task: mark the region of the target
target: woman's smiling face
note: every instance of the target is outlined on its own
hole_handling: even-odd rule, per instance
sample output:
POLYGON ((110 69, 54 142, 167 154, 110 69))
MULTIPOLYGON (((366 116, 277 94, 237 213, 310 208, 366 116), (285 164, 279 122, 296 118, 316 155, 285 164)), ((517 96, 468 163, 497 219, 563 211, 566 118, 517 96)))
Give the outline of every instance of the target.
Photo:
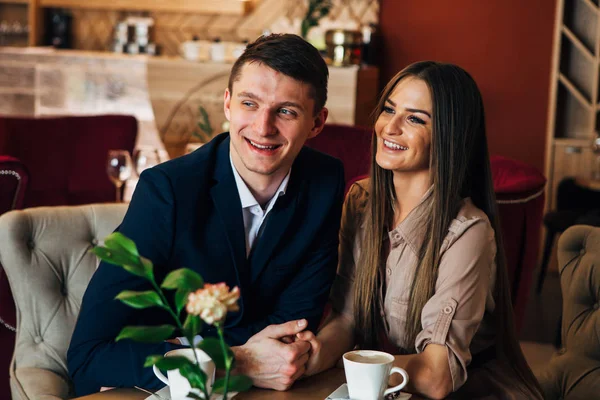
POLYGON ((406 77, 400 81, 386 100, 384 107, 375 124, 375 131, 377 138, 376 162, 383 169, 401 172, 428 170, 430 161, 430 149, 432 134, 432 100, 429 88, 423 80, 412 77, 406 77))

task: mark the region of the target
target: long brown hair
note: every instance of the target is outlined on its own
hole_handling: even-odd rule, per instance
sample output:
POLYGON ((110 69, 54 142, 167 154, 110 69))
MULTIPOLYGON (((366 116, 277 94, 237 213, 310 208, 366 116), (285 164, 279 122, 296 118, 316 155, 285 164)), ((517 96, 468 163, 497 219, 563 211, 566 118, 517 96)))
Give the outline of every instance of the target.
MULTIPOLYGON (((406 77, 420 78, 428 85, 432 99, 432 134, 430 159, 431 183, 433 187, 425 220, 425 239, 418 255, 419 263, 412 282, 403 350, 410 354, 415 352, 414 344, 417 336, 422 330, 421 319, 422 310, 434 293, 440 261, 440 251, 451 221, 458 213, 462 199, 470 197, 475 205, 486 214, 494 231, 497 249, 496 260, 496 281, 494 289, 497 355, 506 359, 525 383, 537 393, 541 390, 524 357, 517 341, 504 251, 500 231, 487 144, 483 103, 478 87, 470 75, 458 66, 426 61, 412 64, 401 71, 385 86, 374 113, 375 119, 380 115, 388 98, 399 82, 406 77)), ((393 228, 394 213, 393 206, 396 202, 392 171, 379 167, 376 161, 377 139, 373 132, 369 196, 366 211, 361 253, 354 283, 354 307, 357 342, 362 348, 377 348, 384 323, 381 318, 382 305, 379 295, 384 280, 383 273, 387 255, 383 236, 393 228)))

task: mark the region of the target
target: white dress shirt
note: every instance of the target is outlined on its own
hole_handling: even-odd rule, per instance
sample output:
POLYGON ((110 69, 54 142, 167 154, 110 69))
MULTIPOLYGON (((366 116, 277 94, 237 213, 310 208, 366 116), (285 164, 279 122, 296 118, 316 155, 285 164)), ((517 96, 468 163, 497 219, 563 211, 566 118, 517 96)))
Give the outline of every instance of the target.
POLYGON ((276 202, 277 198, 285 194, 288 185, 291 169, 284 178, 273 196, 263 209, 253 195, 248 187, 239 174, 234 165, 230 153, 230 160, 242 208, 244 226, 246 242, 246 256, 248 257, 255 243, 256 239, 260 237, 264 228, 264 222, 266 218, 276 202))

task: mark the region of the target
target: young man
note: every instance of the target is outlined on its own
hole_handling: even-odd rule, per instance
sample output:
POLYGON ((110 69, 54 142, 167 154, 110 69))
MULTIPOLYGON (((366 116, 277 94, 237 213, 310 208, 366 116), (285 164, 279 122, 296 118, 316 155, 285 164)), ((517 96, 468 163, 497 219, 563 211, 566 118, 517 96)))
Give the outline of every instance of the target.
MULTIPOLYGON (((168 272, 183 267, 193 268, 209 283, 226 282, 230 287, 239 286, 241 292, 240 311, 228 315, 225 328, 227 338, 235 353, 239 372, 250 376, 256 386, 285 391, 303 373, 310 345, 301 341, 285 344, 281 339, 305 329, 316 330, 336 270, 338 235, 344 184, 342 166, 339 161, 303 146, 306 140, 320 133, 328 115, 326 107, 328 69, 317 50, 296 35, 269 35, 251 43, 233 67, 224 98, 224 112, 230 123, 230 132, 219 135, 194 153, 162 164, 142 174, 126 215, 118 230, 135 241, 141 254, 154 262, 157 281, 161 281, 168 272)), ((68 366, 78 396, 96 392, 103 386, 156 388, 162 386, 150 369, 141 367, 148 354, 163 354, 179 345, 171 343, 143 344, 127 340, 114 342, 118 334, 125 325, 156 325, 170 322, 167 313, 156 309, 134 310, 113 299, 121 290, 149 290, 147 282, 116 267, 101 262, 86 291, 68 353, 68 366)), ((206 328, 202 335, 209 336, 215 333, 206 328)))

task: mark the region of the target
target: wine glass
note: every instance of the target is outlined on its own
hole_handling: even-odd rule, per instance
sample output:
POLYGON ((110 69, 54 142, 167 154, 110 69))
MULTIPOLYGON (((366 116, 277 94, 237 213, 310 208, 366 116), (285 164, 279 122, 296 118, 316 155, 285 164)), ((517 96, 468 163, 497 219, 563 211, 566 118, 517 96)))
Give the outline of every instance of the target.
POLYGON ((600 181, 600 136, 599 136, 594 139, 592 146, 593 156, 594 158, 592 174, 592 179, 600 181))
POLYGON ((140 147, 134 151, 133 157, 133 161, 138 177, 145 170, 150 168, 160 163, 160 158, 158 152, 158 150, 152 147, 140 147))
POLYGON ((124 183, 131 177, 132 171, 132 162, 128 151, 124 150, 109 150, 107 161, 107 172, 108 176, 115 186, 116 190, 116 202, 121 203, 122 190, 121 190, 124 183))

